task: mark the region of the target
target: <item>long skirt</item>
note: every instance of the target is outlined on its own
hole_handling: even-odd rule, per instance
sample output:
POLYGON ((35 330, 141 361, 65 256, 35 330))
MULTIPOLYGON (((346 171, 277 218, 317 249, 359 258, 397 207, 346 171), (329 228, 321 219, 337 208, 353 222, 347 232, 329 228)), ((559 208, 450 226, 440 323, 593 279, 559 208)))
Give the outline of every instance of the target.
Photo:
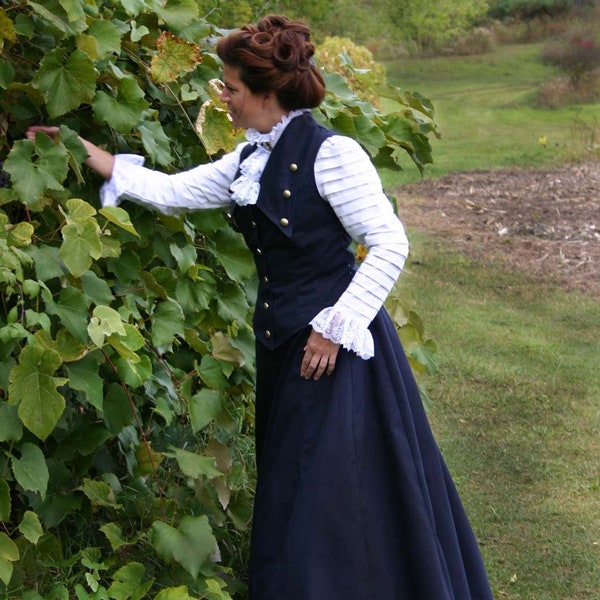
POLYGON ((302 331, 273 352, 258 343, 256 416, 258 476, 251 543, 249 600, 492 600, 492 595, 478 545, 450 475, 431 432, 414 377, 389 316, 382 309, 370 327, 375 343, 375 356, 367 361, 346 350, 340 350, 333 374, 316 381, 300 377, 300 366, 308 331, 302 331))

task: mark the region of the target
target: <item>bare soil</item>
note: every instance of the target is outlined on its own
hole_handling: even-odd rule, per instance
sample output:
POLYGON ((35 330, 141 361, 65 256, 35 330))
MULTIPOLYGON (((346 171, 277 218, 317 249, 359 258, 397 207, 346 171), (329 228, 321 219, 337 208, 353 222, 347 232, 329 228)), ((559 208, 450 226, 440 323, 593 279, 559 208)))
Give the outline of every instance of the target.
POLYGON ((401 218, 407 228, 440 237, 454 249, 479 260, 504 263, 507 268, 525 270, 533 276, 557 281, 566 288, 597 295, 600 291, 600 160, 581 164, 570 164, 552 169, 521 169, 485 170, 452 174, 433 180, 427 180, 401 188, 396 192, 401 218))

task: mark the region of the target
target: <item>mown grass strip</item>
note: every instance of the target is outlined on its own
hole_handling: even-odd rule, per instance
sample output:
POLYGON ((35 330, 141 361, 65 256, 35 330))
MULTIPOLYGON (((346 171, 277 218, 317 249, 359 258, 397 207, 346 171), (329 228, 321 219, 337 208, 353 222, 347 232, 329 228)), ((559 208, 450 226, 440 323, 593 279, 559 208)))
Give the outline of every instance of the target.
POLYGON ((553 600, 597 599, 600 588, 600 372, 598 368, 598 329, 600 306, 596 299, 531 279, 526 273, 505 272, 499 265, 478 263, 449 250, 440 242, 411 231, 414 261, 403 277, 404 290, 418 298, 418 308, 430 334, 440 347, 441 374, 426 382, 432 400, 431 421, 479 537, 497 598, 553 600))

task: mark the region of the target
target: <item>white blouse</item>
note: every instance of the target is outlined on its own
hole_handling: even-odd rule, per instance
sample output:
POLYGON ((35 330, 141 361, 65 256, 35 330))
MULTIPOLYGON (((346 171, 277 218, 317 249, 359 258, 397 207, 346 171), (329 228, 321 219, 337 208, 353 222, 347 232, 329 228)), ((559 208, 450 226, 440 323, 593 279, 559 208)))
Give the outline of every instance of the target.
MULTIPOLYGON (((367 154, 354 139, 335 134, 324 141, 316 157, 314 171, 318 192, 330 204, 349 235, 368 249, 368 253, 345 291, 334 305, 326 308, 314 317, 310 324, 325 337, 366 359, 374 355, 373 339, 368 327, 381 307, 401 272, 408 254, 409 245, 404 229, 383 191, 379 176, 367 154)), ((295 111, 268 135, 249 130, 246 137, 253 142, 266 142, 242 164, 242 175, 246 183, 231 193, 230 189, 237 171, 244 143, 215 162, 203 164, 187 171, 171 175, 145 168, 142 156, 122 154, 116 156, 111 179, 102 186, 101 199, 103 206, 115 206, 126 199, 166 214, 228 206, 232 198, 240 204, 255 203, 260 188, 258 181, 268 159, 269 147, 274 146, 287 125, 300 111, 295 111)))

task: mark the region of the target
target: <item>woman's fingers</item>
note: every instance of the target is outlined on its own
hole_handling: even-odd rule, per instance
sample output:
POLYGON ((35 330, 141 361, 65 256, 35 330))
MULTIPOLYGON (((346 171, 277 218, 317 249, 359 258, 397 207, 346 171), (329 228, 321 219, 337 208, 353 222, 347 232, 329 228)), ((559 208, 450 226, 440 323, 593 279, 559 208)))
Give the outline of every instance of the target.
POLYGON ((59 127, 54 126, 34 125, 36 126, 31 126, 27 129, 26 133, 26 137, 31 140, 34 140, 37 133, 40 132, 46 133, 48 136, 52 137, 56 136, 59 132, 59 127))
POLYGON ((300 374, 303 378, 318 380, 324 373, 331 374, 335 367, 337 354, 339 349, 339 345, 325 338, 320 334, 313 330, 309 336, 304 351, 300 374))

